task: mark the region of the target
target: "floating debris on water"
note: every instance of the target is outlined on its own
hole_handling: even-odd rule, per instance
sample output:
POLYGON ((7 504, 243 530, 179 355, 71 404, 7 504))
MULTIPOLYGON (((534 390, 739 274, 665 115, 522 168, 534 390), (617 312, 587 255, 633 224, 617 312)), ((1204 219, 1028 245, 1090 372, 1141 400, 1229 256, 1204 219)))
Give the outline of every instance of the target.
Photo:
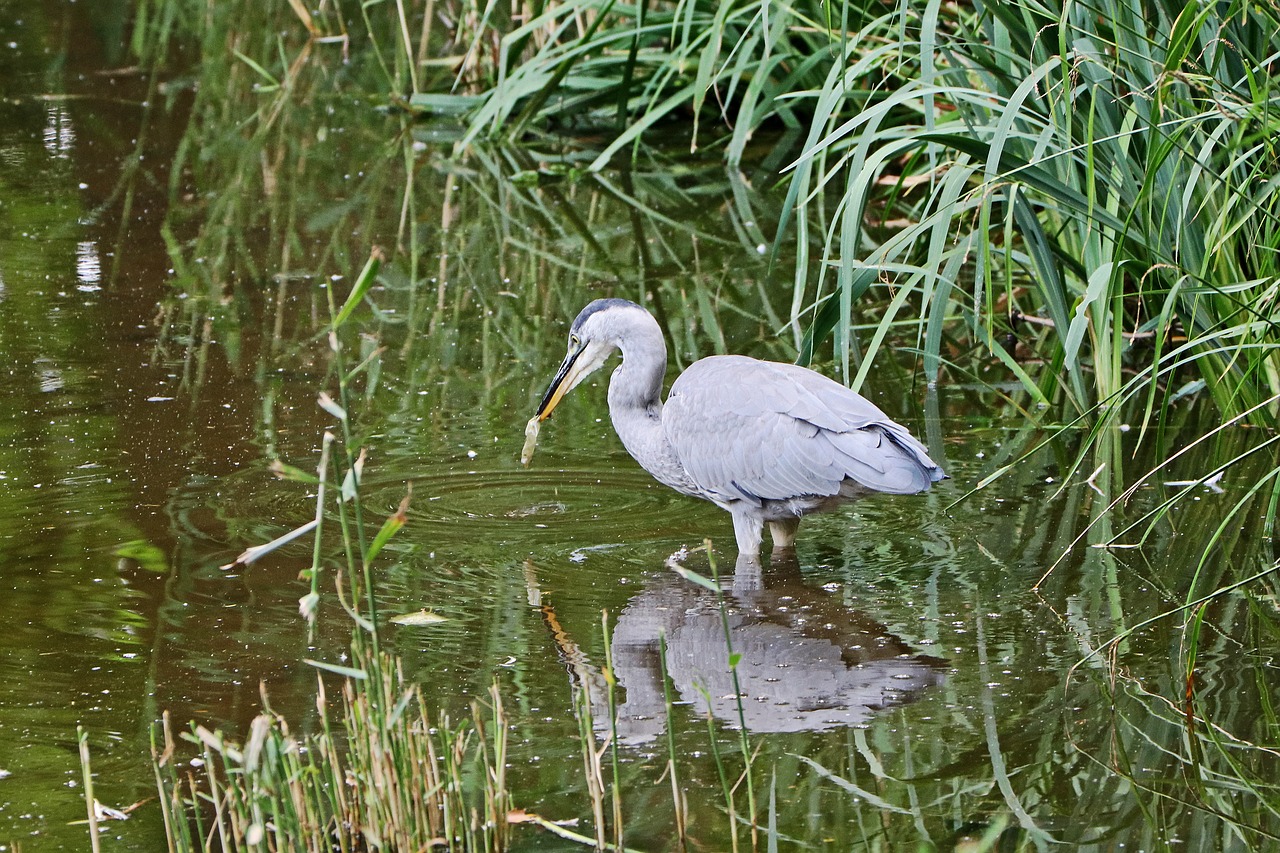
POLYGON ((424 626, 449 621, 449 618, 426 609, 422 609, 415 612, 398 615, 390 618, 390 622, 401 625, 414 626, 424 626))

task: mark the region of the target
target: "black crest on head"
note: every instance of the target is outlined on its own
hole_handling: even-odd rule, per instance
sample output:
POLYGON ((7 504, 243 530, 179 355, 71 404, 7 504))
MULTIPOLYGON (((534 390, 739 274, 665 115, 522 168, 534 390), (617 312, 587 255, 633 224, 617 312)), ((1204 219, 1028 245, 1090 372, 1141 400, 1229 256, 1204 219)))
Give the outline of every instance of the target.
POLYGON ((571 331, 575 332, 579 330, 589 317, 600 312, 615 308, 636 308, 643 310, 640 306, 633 302, 618 298, 606 298, 593 301, 583 308, 571 325, 571 331))

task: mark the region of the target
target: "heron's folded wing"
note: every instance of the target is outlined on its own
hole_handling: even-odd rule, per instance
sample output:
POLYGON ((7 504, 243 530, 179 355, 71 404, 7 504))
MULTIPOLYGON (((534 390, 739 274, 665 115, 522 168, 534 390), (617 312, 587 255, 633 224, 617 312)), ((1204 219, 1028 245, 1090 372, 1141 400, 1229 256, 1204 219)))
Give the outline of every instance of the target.
POLYGON ((667 437, 690 476, 700 487, 723 498, 758 501, 836 495, 847 477, 875 490, 891 492, 917 492, 942 475, 918 441, 868 401, 838 383, 803 368, 736 356, 721 356, 701 360, 690 367, 674 384, 662 416, 667 437))
POLYGON ((914 493, 945 477, 940 467, 931 459, 925 446, 904 427, 896 423, 871 402, 837 382, 813 371, 795 365, 770 363, 777 372, 805 390, 804 405, 792 411, 796 417, 807 418, 806 406, 818 411, 816 422, 840 437, 831 437, 849 458, 872 463, 875 470, 888 476, 879 483, 872 482, 851 469, 850 476, 879 491, 914 493))

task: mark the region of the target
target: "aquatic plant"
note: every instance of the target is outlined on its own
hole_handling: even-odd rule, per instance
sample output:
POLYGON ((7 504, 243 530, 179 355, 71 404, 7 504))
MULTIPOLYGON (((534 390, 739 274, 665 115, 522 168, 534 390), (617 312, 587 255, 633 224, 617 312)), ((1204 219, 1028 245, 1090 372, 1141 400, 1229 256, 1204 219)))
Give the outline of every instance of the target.
POLYGON ((475 704, 471 717, 460 724, 428 718, 420 687, 406 680, 395 659, 358 642, 351 664, 342 671, 340 714, 332 709, 323 675, 318 673, 315 730, 296 735, 284 718, 271 710, 267 696, 243 743, 195 723, 180 738, 196 747, 198 761, 182 757, 191 750, 175 737, 167 715, 154 748, 156 778, 170 849, 181 851, 265 849, 311 851, 394 849, 502 850, 506 847, 509 801, 500 770, 506 730, 500 696, 495 689, 490 706, 475 704), (472 782, 474 770, 486 783, 472 782))
MULTIPOLYGON (((1259 34, 1276 32, 1274 12, 1245 5, 1155 3, 1113 6, 1009 4, 949 9, 934 3, 918 7, 911 39, 901 34, 894 46, 900 85, 880 88, 873 104, 850 109, 851 72, 836 69, 816 96, 819 107, 790 186, 797 222, 812 221, 826 187, 840 196, 828 222, 817 280, 796 280, 796 304, 818 304, 808 336, 813 342, 851 321, 853 307, 876 283, 891 288, 876 331, 861 353, 853 384, 865 377, 889 327, 908 309, 919 318, 916 335, 926 380, 933 382, 974 348, 1004 362, 1032 400, 1061 402, 1069 412, 1123 412, 1146 425, 1195 378, 1225 416, 1247 411, 1254 422, 1274 423, 1278 375, 1272 313, 1276 264, 1275 111, 1280 95, 1264 70, 1277 45, 1259 34)), ((871 53, 865 41, 850 57, 871 53)))
POLYGON ((1075 413, 1110 411, 1135 400, 1144 424, 1192 376, 1225 415, 1247 411, 1255 422, 1272 423, 1277 406, 1254 407, 1280 390, 1272 317, 1277 267, 1275 116, 1280 97, 1266 66, 1278 46, 1275 11, 1243 3, 1043 4, 943 5, 684 3, 625 6, 601 0, 549 4, 501 34, 495 80, 473 111, 463 145, 483 134, 515 138, 584 121, 595 129, 616 128, 587 168, 598 169, 677 117, 692 123, 691 145, 722 144, 728 164, 737 165, 750 135, 771 124, 802 129, 806 139, 784 174, 788 197, 773 243, 795 245, 791 319, 807 328, 802 360, 830 336, 856 387, 865 379, 883 345, 914 340, 928 382, 999 359, 1032 401, 1056 401, 1075 413), (869 339, 859 341, 852 329, 875 316, 869 339))
MULTIPOLYGON (((771 229, 774 258, 794 258, 788 319, 802 333, 797 360, 808 363, 828 340, 848 382, 857 389, 875 372, 896 369, 890 350, 914 352, 925 383, 969 382, 1018 387, 1005 411, 1037 425, 1065 424, 1088 432, 1070 471, 1082 474, 1102 463, 1104 432, 1120 425, 1163 443, 1178 404, 1203 396, 1226 423, 1204 436, 1240 423, 1275 428, 1280 411, 1280 347, 1275 310, 1280 286, 1280 182, 1275 178, 1280 91, 1269 68, 1280 44, 1280 15, 1256 4, 1151 2, 1114 5, 1023 2, 955 6, 931 0, 888 7, 871 4, 616 4, 586 1, 543 6, 540 15, 503 34, 496 79, 472 113, 466 142, 484 135, 525 138, 585 125, 608 138, 586 169, 641 152, 643 133, 679 118, 693 124, 691 144, 722 145, 727 164, 737 166, 749 136, 768 126, 802 127, 804 139, 780 176, 787 197, 771 229)), ((1255 479, 1250 491, 1268 495, 1268 530, 1280 505, 1280 468, 1255 479)), ((1185 491, 1145 517, 1148 532, 1185 491)), ((1158 479, 1172 453, 1127 490, 1158 479)), ((1263 437, 1245 455, 1269 453, 1275 439, 1263 437)), ((1202 476, 1208 482, 1244 456, 1202 476)))

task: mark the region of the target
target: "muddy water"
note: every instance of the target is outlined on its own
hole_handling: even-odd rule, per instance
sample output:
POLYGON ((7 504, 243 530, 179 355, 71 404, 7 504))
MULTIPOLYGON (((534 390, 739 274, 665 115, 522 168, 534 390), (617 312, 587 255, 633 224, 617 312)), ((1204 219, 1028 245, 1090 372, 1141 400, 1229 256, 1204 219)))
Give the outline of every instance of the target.
MULTIPOLYGON (((76 725, 88 729, 99 800, 118 808, 141 802, 129 821, 109 824, 114 850, 158 850, 163 835, 151 785, 147 744, 160 713, 240 732, 260 707, 260 684, 302 730, 313 717, 314 675, 303 657, 340 661, 350 629, 327 586, 314 638, 296 612, 312 547, 304 541, 245 569, 222 569, 242 548, 271 539, 314 514, 313 488, 272 476, 273 462, 314 470, 323 431, 336 426, 314 399, 335 386, 323 326, 330 287, 340 301, 372 244, 388 247, 388 268, 341 345, 376 359, 376 376, 357 383, 353 412, 367 449, 366 506, 390 514, 412 483, 410 522, 383 555, 378 588, 387 615, 429 607, 448 621, 386 631, 432 703, 459 716, 497 681, 513 725, 512 785, 517 805, 559 819, 589 816, 572 721, 572 684, 598 676, 608 646, 622 690, 619 713, 629 845, 670 850, 673 807, 661 776, 669 731, 681 756, 692 835, 706 849, 724 849, 727 824, 711 747, 733 757, 736 726, 745 722, 782 847, 947 846, 990 830, 1026 841, 1229 848, 1258 839, 1251 826, 1275 827, 1242 780, 1274 779, 1274 719, 1275 588, 1254 580, 1203 610, 1192 722, 1188 728, 1185 617, 1169 610, 1266 569, 1273 558, 1248 489, 1274 462, 1266 453, 1244 460, 1214 489, 1196 486, 1148 536, 1124 528, 1198 476, 1264 440, 1249 430, 1227 431, 1107 510, 1160 457, 1214 424, 1188 404, 1161 444, 1135 429, 1110 433, 1079 461, 1077 431, 1030 427, 1004 405, 997 372, 923 389, 906 350, 863 391, 926 440, 952 478, 923 497, 874 499, 805 524, 794 560, 738 573, 724 553, 726 620, 713 594, 666 568, 668 556, 710 540, 731 555, 731 525, 723 513, 660 488, 622 450, 608 423, 602 381, 581 386, 547 424, 532 467, 518 465, 523 427, 563 351, 567 323, 586 300, 604 294, 650 299, 671 331, 673 368, 719 350, 790 359, 796 339, 783 328, 791 295, 759 249, 778 157, 766 143, 748 175, 727 175, 708 160, 652 156, 629 173, 565 179, 550 155, 484 151, 451 159, 447 126, 402 127, 360 103, 329 101, 289 117, 307 129, 245 167, 216 128, 189 129, 191 90, 160 93, 126 67, 111 35, 74 16, 36 15, 0 33, 9 42, 0 138, 0 577, 9 628, 0 635, 0 849, 85 849, 76 725), (739 708, 727 678, 726 623, 746 700, 739 708), (216 163, 174 162, 182 138, 216 163), (1246 509, 1213 543, 1209 536, 1238 502, 1246 509), (677 706, 670 718, 662 705, 664 671, 677 706), (263 163, 286 163, 267 189, 263 163), (1007 475, 972 493, 989 474, 1013 463, 1007 475), (1117 535, 1126 549, 1090 548, 1117 535)), ((684 565, 709 575, 707 555, 693 552, 684 565)), ((530 830, 520 845, 555 846, 530 830)), ((340 543, 322 544, 331 567, 340 543)))

